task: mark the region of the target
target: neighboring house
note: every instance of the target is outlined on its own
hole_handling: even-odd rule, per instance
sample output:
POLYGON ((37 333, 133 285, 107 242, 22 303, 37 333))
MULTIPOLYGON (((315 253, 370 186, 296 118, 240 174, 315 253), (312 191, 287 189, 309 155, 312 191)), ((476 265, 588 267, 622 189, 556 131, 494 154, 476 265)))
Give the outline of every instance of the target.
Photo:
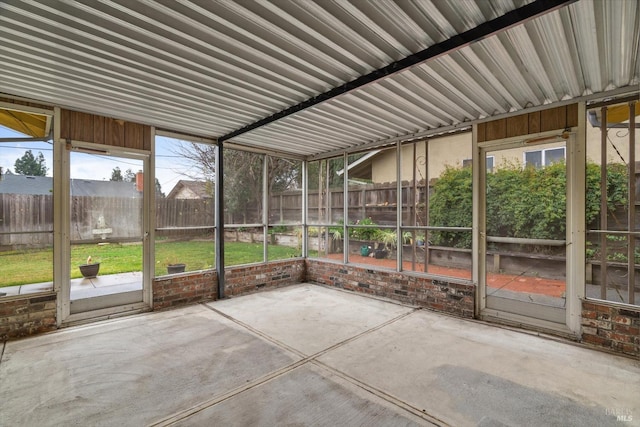
POLYGON ((211 182, 203 181, 199 181, 179 180, 166 197, 168 199, 209 199, 213 198, 213 190, 211 182))
MULTIPOLYGON (((78 196, 108 197, 127 198, 138 198, 142 197, 142 193, 137 191, 135 183, 122 181, 104 181, 80 179, 70 179, 71 196, 78 196)), ((44 195, 52 194, 53 188, 53 178, 45 176, 29 176, 14 174, 8 172, 0 176, 0 194, 44 195)))
MULTIPOLYGON (((429 180, 436 178, 444 171, 447 166, 457 167, 470 165, 472 156, 472 132, 466 132, 429 139, 429 180)), ((565 142, 558 142, 539 145, 523 145, 517 148, 496 150, 487 154, 486 163, 487 169, 491 171, 505 163, 516 163, 538 167, 566 158, 565 142)), ((373 151, 349 166, 349 180, 366 180, 373 183, 390 183, 396 181, 396 147, 373 151)), ((609 149, 607 153, 609 163, 625 162, 625 157, 628 152, 628 132, 616 125, 609 123, 607 142, 609 149)), ((589 116, 590 125, 587 126, 587 159, 600 165, 600 152, 601 136, 598 117, 594 114, 589 116)), ((413 144, 402 146, 401 159, 402 181, 411 181, 413 172, 413 144)), ((426 179, 426 145, 424 141, 415 145, 417 163, 416 180, 426 179)))
POLYGON ((34 195, 43 195, 52 194, 53 184, 53 177, 31 176, 19 175, 7 172, 0 176, 0 194, 11 194, 34 195))

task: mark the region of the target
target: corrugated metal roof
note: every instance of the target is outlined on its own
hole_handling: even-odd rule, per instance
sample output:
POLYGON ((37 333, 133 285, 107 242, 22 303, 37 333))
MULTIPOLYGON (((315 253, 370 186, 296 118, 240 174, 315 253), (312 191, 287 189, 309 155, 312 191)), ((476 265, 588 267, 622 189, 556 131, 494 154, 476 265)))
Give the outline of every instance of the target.
MULTIPOLYGON (((1 0, 0 5, 0 92, 114 117, 151 124, 161 128, 218 138, 325 92, 526 5, 533 0, 453 1, 411 0, 343 1, 163 1, 127 0, 83 1, 63 0, 39 1, 1 0)), ((422 134, 442 128, 464 126, 479 119, 636 85, 640 82, 639 59, 640 6, 637 0, 582 0, 449 53, 231 139, 232 143, 304 156, 349 149, 393 138, 422 134)))

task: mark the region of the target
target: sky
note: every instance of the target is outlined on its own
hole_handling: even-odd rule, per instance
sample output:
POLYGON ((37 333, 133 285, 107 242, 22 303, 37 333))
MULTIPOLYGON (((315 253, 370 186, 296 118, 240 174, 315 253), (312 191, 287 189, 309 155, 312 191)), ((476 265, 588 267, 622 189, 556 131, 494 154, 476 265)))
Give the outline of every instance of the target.
MULTIPOLYGON (((120 167, 123 177, 128 168, 134 173, 143 168, 141 160, 110 156, 73 152, 71 156, 71 178, 99 180, 110 180, 114 167, 120 167)), ((176 153, 176 149, 169 146, 175 146, 179 141, 164 137, 157 137, 156 144, 156 177, 160 183, 163 192, 167 195, 180 179, 190 180, 197 171, 197 167, 176 153)), ((15 161, 24 155, 27 150, 31 150, 33 155, 37 157, 39 152, 43 154, 48 171, 46 176, 52 176, 53 160, 53 146, 51 142, 20 142, 16 140, 11 142, 0 142, 0 165, 4 173, 8 170, 15 172, 14 167, 15 161)), ((0 138, 25 138, 25 135, 0 126, 0 138)))

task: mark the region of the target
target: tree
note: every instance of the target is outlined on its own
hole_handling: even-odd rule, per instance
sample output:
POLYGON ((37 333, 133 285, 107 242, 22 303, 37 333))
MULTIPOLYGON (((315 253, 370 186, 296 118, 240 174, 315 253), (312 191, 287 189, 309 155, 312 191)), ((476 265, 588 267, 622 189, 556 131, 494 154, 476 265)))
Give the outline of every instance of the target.
POLYGON ((167 196, 162 192, 162 190, 161 185, 158 179, 159 178, 155 178, 155 185, 156 197, 159 198, 163 198, 167 196))
POLYGON ((18 174, 33 176, 46 176, 48 169, 45 163, 45 159, 41 151, 35 158, 31 150, 27 150, 23 156, 15 161, 14 168, 15 172, 18 174))
POLYGON ((136 175, 131 169, 127 169, 125 172, 124 179, 125 182, 135 182, 136 180, 136 175))
POLYGON ((111 177, 110 181, 115 181, 120 182, 124 180, 122 174, 122 173, 119 167, 115 167, 112 171, 111 177))
POLYGON ((135 182, 136 180, 136 175, 131 169, 127 169, 125 172, 124 177, 121 170, 117 165, 112 171, 112 173, 110 181, 127 182, 135 182))
MULTIPOLYGON (((239 150, 224 149, 223 158, 223 163, 225 193, 224 198, 226 212, 233 217, 241 216, 244 221, 249 221, 259 222, 259 218, 246 218, 252 212, 261 212, 263 203, 263 155, 239 150)), ((195 143, 183 143, 176 149, 176 153, 191 163, 183 169, 197 171, 184 174, 191 178, 200 181, 204 180, 211 183, 215 182, 215 146, 195 143)), ((268 156, 268 191, 272 192, 289 190, 298 188, 301 181, 301 162, 268 156)))

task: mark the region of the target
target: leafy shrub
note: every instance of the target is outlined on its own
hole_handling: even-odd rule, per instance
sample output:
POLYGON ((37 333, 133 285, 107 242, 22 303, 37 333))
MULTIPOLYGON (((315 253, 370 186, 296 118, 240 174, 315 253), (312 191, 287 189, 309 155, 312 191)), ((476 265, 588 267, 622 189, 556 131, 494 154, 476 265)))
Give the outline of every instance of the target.
MULTIPOLYGON (((430 225, 446 227, 471 227, 472 223, 472 171, 471 167, 457 168, 447 166, 435 183, 432 189, 433 193, 430 197, 429 210, 430 225)), ((433 231, 428 233, 432 244, 441 246, 471 248, 471 236, 465 236, 469 233, 461 233, 445 231, 433 231)))
MULTIPOLYGON (((487 175, 487 204, 486 211, 488 236, 508 236, 520 238, 553 239, 564 239, 566 231, 566 169, 564 163, 557 163, 540 169, 524 168, 515 164, 507 164, 487 175)), ((462 168, 447 167, 433 186, 430 201, 430 226, 472 227, 472 171, 470 167, 462 168)), ((609 213, 615 212, 616 207, 627 203, 627 170, 625 164, 609 164, 607 172, 607 201, 609 213)), ((600 211, 600 165, 589 162, 586 168, 586 221, 589 228, 593 228, 599 217, 600 211)), ((433 245, 463 248, 471 248, 472 234, 450 231, 431 231, 429 236, 433 245)))
MULTIPOLYGON (((352 239, 365 241, 376 240, 381 230, 377 227, 373 228, 351 228, 350 235, 352 239)), ((377 225, 371 218, 364 218, 364 219, 357 221, 356 225, 374 226, 377 225)))

